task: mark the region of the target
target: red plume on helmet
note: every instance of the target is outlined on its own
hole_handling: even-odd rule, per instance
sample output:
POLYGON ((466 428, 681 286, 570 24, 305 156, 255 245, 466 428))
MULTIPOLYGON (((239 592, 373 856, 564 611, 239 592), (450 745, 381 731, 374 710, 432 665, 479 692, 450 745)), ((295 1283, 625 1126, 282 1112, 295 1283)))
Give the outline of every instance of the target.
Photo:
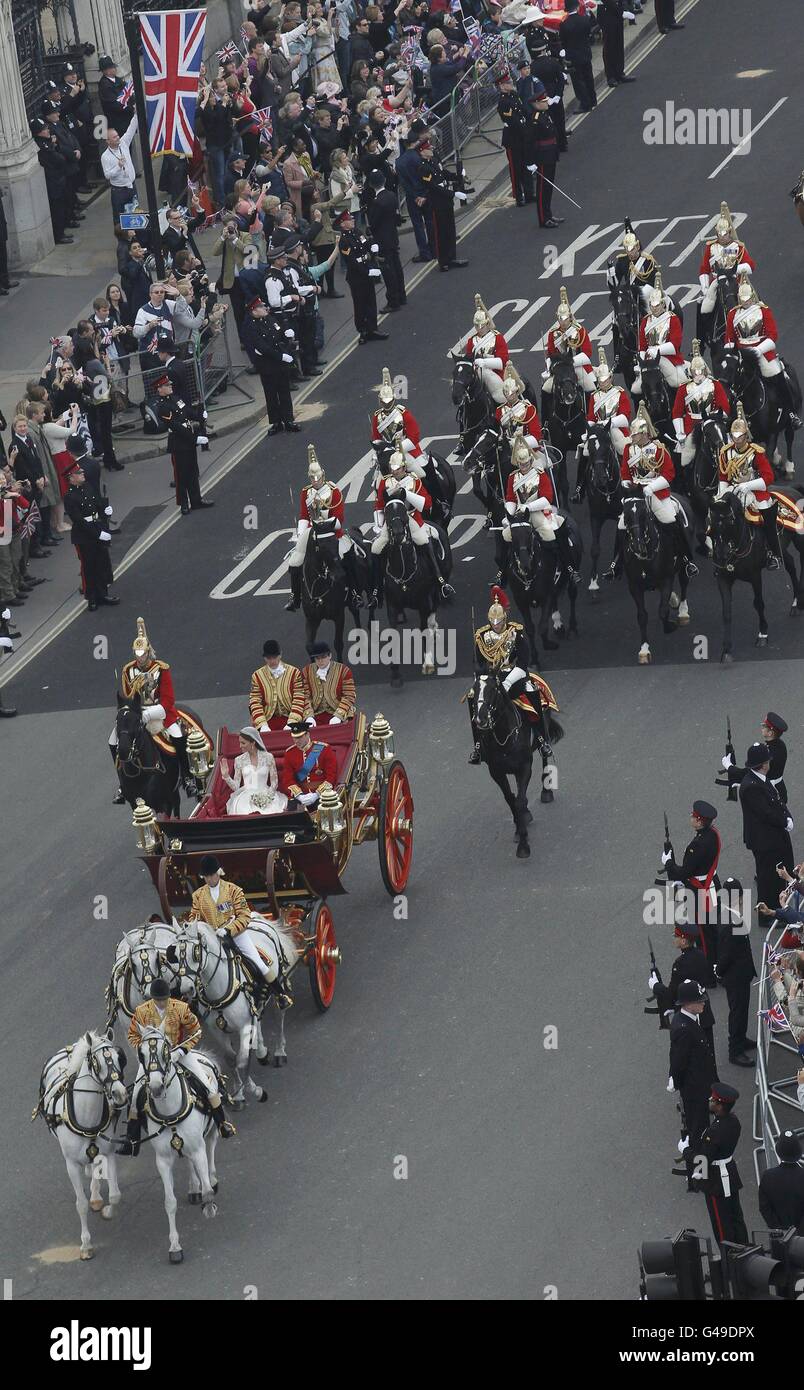
POLYGON ((510 605, 509 599, 502 589, 495 584, 491 589, 491 603, 498 603, 503 609, 507 611, 510 605))

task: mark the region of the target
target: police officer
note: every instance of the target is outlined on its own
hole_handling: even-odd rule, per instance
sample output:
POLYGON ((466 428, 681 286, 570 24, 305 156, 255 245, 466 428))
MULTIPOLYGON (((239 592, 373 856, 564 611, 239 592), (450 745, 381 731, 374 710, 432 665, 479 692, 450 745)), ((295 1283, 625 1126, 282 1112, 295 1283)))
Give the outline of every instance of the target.
POLYGON ((656 999, 661 1013, 671 1017, 678 1006, 678 993, 684 981, 695 981, 703 990, 704 1007, 700 1017, 700 1027, 707 1040, 714 1059, 714 1018, 707 992, 711 982, 712 972, 709 964, 700 947, 701 928, 693 923, 675 926, 674 933, 674 944, 680 952, 673 964, 669 980, 665 985, 654 971, 650 975, 648 985, 656 999))
POLYGON ((714 924, 715 894, 720 885, 716 872, 721 850, 720 837, 713 823, 717 816, 717 808, 702 799, 693 803, 690 815, 690 823, 695 833, 693 839, 686 847, 680 865, 675 861, 673 847, 667 840, 661 859, 669 882, 680 882, 687 891, 694 895, 694 920, 702 929, 701 945, 710 971, 708 985, 713 983, 712 972, 716 955, 717 933, 714 924))
POLYGON ((64 70, 61 92, 61 103, 62 121, 75 121, 75 129, 82 148, 81 170, 82 174, 82 183, 79 191, 83 193, 90 192, 89 166, 97 166, 99 162, 98 144, 94 134, 94 115, 90 98, 84 80, 70 62, 64 70))
MULTIPOLYGON (((788 729, 788 724, 782 717, 773 711, 768 711, 761 725, 761 738, 768 750, 770 766, 768 775, 771 782, 776 788, 783 802, 788 805, 789 799, 784 776, 788 754, 786 744, 782 736, 788 729)), ((727 771, 729 786, 739 785, 748 769, 736 767, 732 753, 727 753, 722 760, 722 765, 727 771)))
POLYGON ((716 977, 725 987, 729 1010, 728 1019, 728 1056, 731 1064, 747 1068, 755 1065, 746 1053, 756 1048, 756 1044, 747 1038, 751 983, 756 975, 749 934, 742 915, 742 884, 736 879, 731 877, 724 881, 722 889, 718 895, 716 977))
POLYGON ((155 384, 158 397, 155 413, 163 429, 167 430, 176 491, 176 503, 180 506, 182 515, 188 514, 191 510, 206 509, 214 506, 213 502, 203 500, 201 496, 197 454, 197 444, 207 442, 203 432, 203 422, 199 417, 199 412, 174 395, 173 384, 169 376, 165 374, 158 378, 155 384))
POLYGON ((103 506, 95 490, 88 485, 80 462, 75 462, 68 473, 68 489, 64 499, 64 511, 72 523, 71 540, 79 556, 81 571, 82 591, 87 602, 87 611, 94 612, 101 605, 115 606, 120 602, 119 598, 110 596, 107 591, 113 580, 109 548, 111 537, 108 520, 112 510, 111 505, 103 506))
POLYGON ((778 907, 781 882, 776 867, 780 862, 791 872, 793 868, 793 855, 789 832, 793 829, 793 821, 776 787, 770 781, 770 753, 765 743, 755 743, 748 749, 746 757, 746 773, 740 784, 739 797, 743 813, 743 836, 746 847, 751 850, 755 863, 758 900, 771 908, 778 907))
POLYGON ((250 358, 257 369, 264 393, 269 423, 269 437, 282 432, 299 432, 301 427, 294 419, 292 398, 290 388, 290 373, 294 365, 294 358, 282 328, 261 299, 257 296, 248 305, 242 328, 243 340, 250 358))
POLYGON ((68 226, 75 227, 84 219, 83 206, 78 197, 78 190, 82 182, 81 159, 81 147, 76 135, 70 131, 61 119, 59 95, 57 90, 51 98, 44 101, 42 107, 42 116, 54 134, 57 147, 66 160, 67 166, 66 179, 68 210, 68 226))
POLYGON ((804 1235, 804 1166, 802 1162, 802 1144, 798 1136, 791 1131, 785 1131, 777 1140, 775 1146, 780 1165, 767 1168, 760 1179, 758 1195, 760 1212, 769 1229, 786 1231, 793 1227, 799 1235, 804 1235))
POLYGON ((707 1124, 708 1104, 712 1083, 715 1077, 715 1061, 707 1039, 701 1027, 701 1016, 706 1006, 706 993, 696 981, 684 980, 678 988, 676 997, 678 1009, 670 1024, 670 1076, 671 1088, 679 1093, 682 1103, 687 1139, 684 1168, 673 1168, 674 1173, 687 1175, 689 1190, 694 1190, 691 1183, 693 1155, 699 1151, 700 1142, 707 1124))
POLYGON ((530 112, 517 92, 512 75, 506 70, 496 80, 499 91, 498 112, 503 124, 502 135, 502 147, 506 152, 513 196, 517 205, 521 207, 534 200, 533 178, 527 166, 528 129, 530 122, 530 112))
POLYGON ((395 312, 408 302, 400 256, 399 227, 402 223, 397 194, 387 186, 384 172, 381 167, 375 167, 366 175, 366 184, 374 193, 367 210, 367 220, 380 258, 382 275, 386 292, 386 304, 382 306, 381 312, 395 312))
POLYGON ((610 88, 622 83, 631 83, 637 79, 624 74, 624 20, 626 13, 631 17, 630 7, 625 0, 599 0, 596 16, 602 32, 602 53, 606 78, 610 88))
POLYGON ((701 1136, 693 1155, 693 1181, 696 1190, 704 1192, 714 1236, 718 1246, 725 1241, 748 1245, 748 1235, 741 1207, 739 1194, 742 1184, 734 1157, 742 1126, 732 1110, 740 1094, 734 1087, 717 1080, 712 1086, 709 1102, 709 1112, 713 1118, 701 1136))
POLYGON ((419 147, 422 158, 421 179, 426 190, 432 214, 433 244, 440 270, 446 272, 455 268, 466 268, 468 261, 457 258, 457 238, 454 209, 455 198, 466 201, 466 195, 458 186, 460 179, 446 171, 435 154, 432 143, 429 139, 422 142, 419 147))
POLYGON ((369 341, 389 339, 387 334, 378 330, 377 322, 376 282, 382 278, 368 239, 356 230, 353 215, 349 210, 344 210, 333 220, 341 233, 339 245, 340 253, 352 299, 355 326, 359 335, 359 344, 364 345, 369 341))
POLYGON ((55 244, 72 244, 74 239, 66 233, 68 211, 67 180, 70 171, 68 162, 57 146, 55 134, 42 118, 33 118, 29 124, 36 145, 39 162, 44 171, 55 244))

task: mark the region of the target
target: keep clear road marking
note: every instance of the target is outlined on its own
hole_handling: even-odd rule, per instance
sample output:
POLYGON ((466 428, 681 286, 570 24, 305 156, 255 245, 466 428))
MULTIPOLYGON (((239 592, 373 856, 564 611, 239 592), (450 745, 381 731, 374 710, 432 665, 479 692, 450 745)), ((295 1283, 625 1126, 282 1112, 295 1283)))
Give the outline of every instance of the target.
POLYGON ((742 146, 756 134, 786 101, 786 96, 780 99, 762 119, 752 128, 708 177, 711 181, 723 170, 733 157, 738 154, 742 146))
MULTIPOLYGON (((0 673, 0 690, 15 677, 87 609, 82 598, 70 606, 16 657, 3 661, 0 673)), ((131 568, 174 525, 182 519, 179 510, 168 503, 166 514, 155 523, 126 554, 115 570, 115 582, 131 568)), ((227 458, 223 460, 202 480, 205 491, 214 487, 226 477, 266 435, 268 424, 267 419, 248 434, 241 445, 227 458)), ((298 405, 311 396, 357 347, 358 339, 356 335, 341 349, 311 386, 303 389, 295 399, 298 405)), ((481 201, 476 212, 459 228, 461 237, 467 236, 498 209, 481 201)), ((639 66, 666 37, 657 33, 629 62, 629 69, 639 66)), ((407 284, 408 291, 416 288, 433 269, 435 263, 431 262, 421 267, 407 284)), ((575 130, 592 113, 579 113, 567 123, 569 130, 575 130)), ((678 6, 678 17, 683 19, 701 0, 689 0, 689 4, 678 6)), ((598 105, 610 97, 614 89, 604 88, 598 100, 598 105)), ((774 114, 775 107, 761 124, 774 114)))

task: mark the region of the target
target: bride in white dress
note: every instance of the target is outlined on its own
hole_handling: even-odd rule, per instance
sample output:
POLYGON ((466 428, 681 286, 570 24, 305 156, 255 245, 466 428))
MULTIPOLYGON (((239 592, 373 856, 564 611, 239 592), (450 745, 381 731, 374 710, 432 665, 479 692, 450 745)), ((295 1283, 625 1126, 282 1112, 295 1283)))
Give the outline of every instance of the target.
POLYGON ((250 726, 240 730, 239 739, 241 752, 234 760, 233 776, 229 776, 229 766, 227 760, 221 760, 221 772, 223 779, 233 792, 226 805, 226 815, 245 815, 254 814, 269 815, 283 812, 287 806, 287 797, 278 790, 278 774, 274 756, 264 748, 258 731, 250 726))

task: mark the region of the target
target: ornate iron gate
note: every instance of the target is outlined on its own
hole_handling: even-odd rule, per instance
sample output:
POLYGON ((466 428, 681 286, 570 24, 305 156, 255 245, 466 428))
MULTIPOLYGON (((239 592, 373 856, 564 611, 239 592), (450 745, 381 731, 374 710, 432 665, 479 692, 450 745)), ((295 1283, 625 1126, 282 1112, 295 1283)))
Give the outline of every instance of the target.
POLYGON ((91 53, 95 50, 80 41, 75 14, 73 0, 12 0, 13 26, 25 102, 29 118, 39 114, 46 92, 46 84, 49 79, 60 82, 68 59, 83 77, 86 49, 91 53))

